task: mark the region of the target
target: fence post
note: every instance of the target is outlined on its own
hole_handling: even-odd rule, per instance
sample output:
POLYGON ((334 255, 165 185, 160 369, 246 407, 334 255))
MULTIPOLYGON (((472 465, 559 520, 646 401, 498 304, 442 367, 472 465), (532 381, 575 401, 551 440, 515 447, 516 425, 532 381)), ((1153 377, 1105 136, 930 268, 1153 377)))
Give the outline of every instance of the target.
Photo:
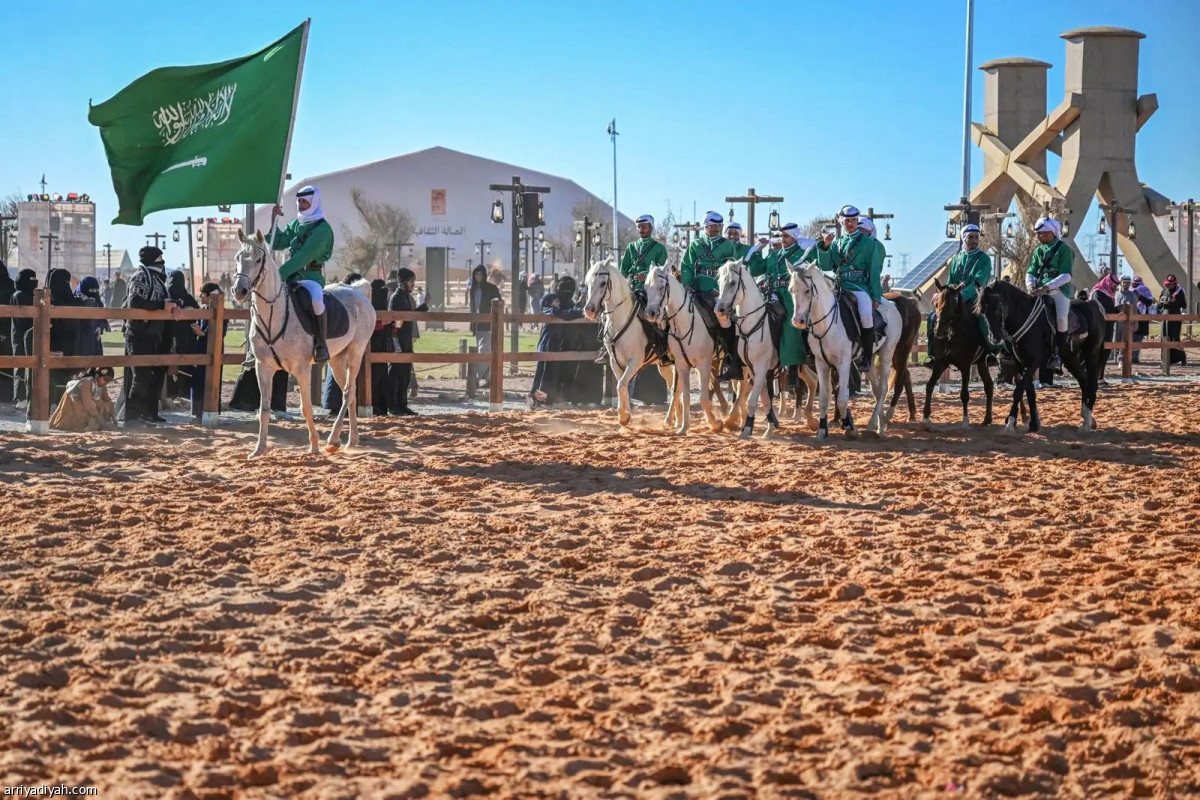
POLYGON ((503 363, 504 347, 503 314, 503 301, 499 299, 493 299, 491 306, 491 327, 490 332, 491 342, 490 399, 489 411, 498 412, 503 411, 503 363))
POLYGON ((371 352, 369 348, 364 353, 356 384, 356 395, 357 417, 362 418, 372 417, 373 412, 371 352))
POLYGON ((208 331, 207 352, 209 364, 205 377, 204 398, 202 417, 202 426, 206 428, 216 428, 219 416, 221 385, 223 369, 225 294, 217 292, 211 313, 208 331))
POLYGON ((35 368, 31 372, 31 382, 29 400, 28 430, 32 433, 42 435, 49 434, 50 398, 50 374, 47 362, 50 350, 50 310, 48 290, 44 288, 39 288, 34 291, 33 305, 37 313, 34 319, 32 340, 33 354, 37 361, 35 368))
MULTIPOLYGON (((459 363, 459 379, 466 379, 468 376, 468 369, 469 365, 465 363, 459 363)), ((468 352, 467 347, 467 340, 463 338, 459 340, 459 348, 458 350, 459 354, 465 354, 468 352)))
POLYGON ((1123 330, 1122 373, 1122 380, 1130 380, 1132 377, 1132 362, 1133 324, 1132 320, 1133 312, 1133 304, 1127 302, 1124 309, 1125 319, 1123 330))

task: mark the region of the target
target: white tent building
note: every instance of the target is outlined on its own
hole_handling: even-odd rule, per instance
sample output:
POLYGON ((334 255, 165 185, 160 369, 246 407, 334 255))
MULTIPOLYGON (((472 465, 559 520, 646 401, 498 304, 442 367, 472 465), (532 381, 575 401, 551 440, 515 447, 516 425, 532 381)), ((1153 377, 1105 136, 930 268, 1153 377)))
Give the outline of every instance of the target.
MULTIPOLYGON (((352 189, 360 189, 369 201, 386 203, 408 212, 416 227, 410 246, 403 249, 402 263, 415 267, 421 281, 428 279, 431 305, 441 305, 444 280, 465 278, 467 262, 480 263, 479 242, 485 241, 483 260, 489 267, 498 266, 509 276, 511 256, 510 195, 489 191, 489 184, 509 184, 516 175, 524 184, 551 188, 543 198, 546 238, 564 245, 574 242, 573 209, 583 201, 605 210, 603 219, 592 221, 604 223, 603 240, 611 241, 611 206, 569 179, 440 147, 431 148, 326 174, 305 177, 288 186, 284 196, 284 224, 295 217, 294 190, 309 183, 320 187, 325 218, 333 225, 336 239, 344 241, 346 230, 357 234, 363 225, 351 198, 352 189), (495 225, 490 218, 491 205, 498 197, 505 202, 505 223, 495 225)), ((256 226, 265 230, 269 224, 269 206, 256 208, 256 226)), ((334 259, 326 269, 327 278, 344 273, 335 245, 334 259)), ((621 229, 632 228, 632 219, 619 215, 621 229)), ((541 271, 541 253, 532 261, 536 271, 541 271)), ((396 264, 393 256, 379 267, 390 268, 396 264)), ((547 256, 545 270, 550 273, 551 258, 547 256)), ((558 272, 564 271, 560 251, 558 272)))

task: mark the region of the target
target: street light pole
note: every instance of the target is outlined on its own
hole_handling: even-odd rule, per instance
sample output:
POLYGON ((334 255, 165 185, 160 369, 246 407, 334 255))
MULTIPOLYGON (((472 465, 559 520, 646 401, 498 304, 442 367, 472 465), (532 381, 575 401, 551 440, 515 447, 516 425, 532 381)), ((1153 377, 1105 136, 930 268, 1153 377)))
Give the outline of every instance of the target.
POLYGON ((111 255, 112 245, 107 243, 103 246, 106 252, 107 280, 111 285, 111 255))
POLYGON ((966 43, 964 82, 963 140, 962 147, 962 173, 961 202, 966 204, 970 196, 971 118, 972 102, 973 30, 974 12, 974 0, 967 0, 966 43))
POLYGON ((766 196, 758 195, 754 188, 748 188, 746 196, 730 196, 725 198, 726 202, 733 203, 745 203, 747 207, 747 236, 750 242, 755 241, 755 209, 758 203, 782 203, 785 199, 781 196, 766 196))
POLYGON ((145 235, 146 240, 153 239, 154 241, 154 246, 159 247, 159 240, 165 240, 168 236, 155 232, 157 233, 145 235))
MULTIPOLYGON (((1118 215, 1122 213, 1130 217, 1135 215, 1136 211, 1114 204, 1099 203, 1098 207, 1108 222, 1110 237, 1109 274, 1115 278, 1118 274, 1117 251, 1117 231, 1118 215)), ((1134 225, 1132 221, 1127 221, 1127 229, 1131 239, 1134 234, 1134 225)))
POLYGON ((49 274, 52 268, 52 252, 57 246, 56 241, 62 237, 52 233, 48 233, 37 238, 47 240, 47 284, 49 281, 49 274))
MULTIPOLYGON (((511 299, 510 308, 514 311, 518 311, 518 263, 520 259, 520 243, 518 239, 517 201, 521 194, 527 192, 546 194, 552 192, 550 187, 529 186, 522 184, 520 176, 513 176, 511 184, 489 184, 489 190, 499 192, 508 192, 510 196, 511 221, 510 228, 511 252, 510 272, 511 278, 511 299)), ((511 352, 516 353, 519 349, 519 326, 514 323, 511 327, 511 337, 510 342, 511 352)), ((512 375, 516 370, 516 361, 512 366, 512 375)))
POLYGON ((202 225, 204 219, 198 219, 194 220, 189 214, 185 221, 177 221, 171 224, 187 227, 188 247, 188 261, 189 271, 191 278, 192 290, 195 291, 198 287, 195 270, 193 247, 193 241, 192 230, 193 226, 202 225))
POLYGON ((0 215, 0 260, 7 260, 9 252, 9 244, 8 244, 10 229, 10 223, 17 220, 17 215, 0 215))
POLYGON ((616 145, 618 133, 616 129, 615 116, 607 129, 612 142, 613 152, 613 179, 614 189, 612 211, 612 249, 615 253, 619 248, 618 235, 619 237, 618 222, 617 199, 617 152, 616 145))

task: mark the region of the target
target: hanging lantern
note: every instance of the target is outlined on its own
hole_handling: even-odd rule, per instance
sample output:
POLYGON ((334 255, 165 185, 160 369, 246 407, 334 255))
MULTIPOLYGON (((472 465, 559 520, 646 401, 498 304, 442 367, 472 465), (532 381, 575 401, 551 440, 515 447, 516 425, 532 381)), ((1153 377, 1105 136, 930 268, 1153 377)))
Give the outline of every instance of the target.
POLYGON ((504 220, 504 206, 501 199, 497 198, 492 204, 491 213, 491 218, 494 223, 502 223, 504 220))
POLYGON ((582 246, 583 242, 583 235, 582 231, 577 231, 575 235, 575 244, 578 246, 582 246))
POLYGON ((202 242, 204 239, 204 234, 203 227, 197 230, 196 236, 196 240, 202 242))
POLYGON ((770 231, 774 231, 779 229, 781 222, 779 213, 776 209, 772 209, 769 215, 768 222, 770 231))
POLYGON ((1007 238, 1015 238, 1015 228, 1014 223, 1010 222, 1007 227, 1007 238))
POLYGON ((677 230, 672 236, 672 242, 674 245, 678 245, 680 241, 680 236, 677 230))
POLYGON ((1176 232, 1176 227, 1175 216, 1172 212, 1168 219, 1167 228, 1169 232, 1176 232))
POLYGON ((885 223, 885 231, 884 240, 889 241, 891 240, 890 231, 890 223, 885 223))
POLYGON ((1107 233, 1107 229, 1106 218, 1105 214, 1102 210, 1102 214, 1098 225, 1097 232, 1099 235, 1103 235, 1107 233))
POLYGON ((539 243, 544 243, 545 238, 543 230, 539 230, 537 234, 537 239, 539 243))
POLYGON ((593 246, 599 246, 602 240, 599 231, 598 231, 593 234, 592 241, 593 246))
POLYGON ((177 228, 173 233, 172 238, 173 242, 179 242, 180 240, 180 234, 177 228))
POLYGON ((952 219, 948 219, 946 229, 946 239, 955 239, 957 235, 956 232, 956 226, 954 220, 952 219))
POLYGON ((1070 236, 1070 224, 1068 219, 1061 220, 1061 232, 1064 237, 1070 236))
POLYGON ((1130 240, 1134 240, 1136 237, 1136 229, 1134 220, 1131 217, 1128 222, 1127 232, 1127 236, 1130 240))

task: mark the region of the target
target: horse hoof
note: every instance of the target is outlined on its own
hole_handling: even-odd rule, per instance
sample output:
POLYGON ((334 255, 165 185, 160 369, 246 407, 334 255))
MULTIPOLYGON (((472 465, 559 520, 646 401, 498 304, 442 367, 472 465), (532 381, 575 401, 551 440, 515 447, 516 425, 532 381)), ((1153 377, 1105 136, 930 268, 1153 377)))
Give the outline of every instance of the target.
POLYGON ((323 451, 327 454, 333 454, 338 452, 341 448, 339 444, 330 444, 325 447, 323 451))
POLYGON ((769 426, 764 432, 762 436, 764 440, 773 438, 777 432, 777 428, 773 426, 769 426))
POLYGON ((969 430, 971 426, 968 420, 963 420, 958 427, 961 430, 969 430))
POLYGON ((255 449, 252 453, 248 455, 247 460, 253 460, 260 457, 265 452, 265 448, 258 448, 260 449, 255 449))
POLYGON ((858 432, 852 427, 845 429, 844 434, 847 439, 854 440, 858 438, 858 432))
POLYGON ((895 412, 895 407, 892 407, 887 410, 885 414, 885 418, 888 423, 892 422, 893 417, 895 412))
POLYGON ((927 431, 934 431, 934 426, 931 417, 924 417, 921 422, 923 429, 927 431))
POLYGON ((809 418, 807 421, 807 427, 811 430, 816 431, 819 427, 819 422, 814 418, 809 418))
POLYGON ((818 428, 816 435, 816 439, 821 440, 826 439, 828 435, 828 431, 826 429, 822 429, 818 428))
POLYGON ((720 422, 714 422, 709 425, 709 428, 712 433, 720 433, 723 427, 720 422))
POLYGON ((743 428, 740 434, 739 438, 746 440, 750 439, 752 437, 753 429, 749 428, 743 428))

